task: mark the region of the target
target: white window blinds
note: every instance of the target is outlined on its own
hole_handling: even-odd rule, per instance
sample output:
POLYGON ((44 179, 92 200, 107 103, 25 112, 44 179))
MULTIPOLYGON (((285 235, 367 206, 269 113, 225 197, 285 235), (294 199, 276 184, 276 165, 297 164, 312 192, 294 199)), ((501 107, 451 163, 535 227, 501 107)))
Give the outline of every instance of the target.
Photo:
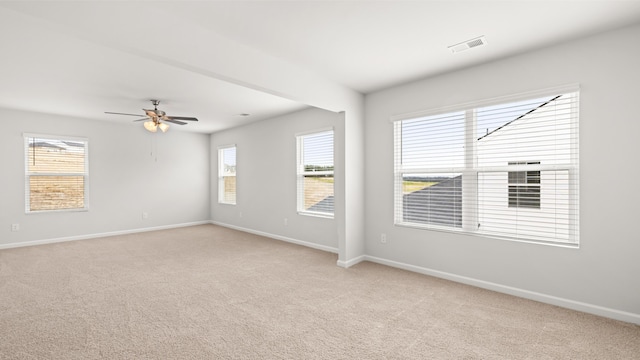
POLYGON ((334 135, 333 130, 330 130, 297 136, 298 163, 297 168, 297 199, 298 203, 297 208, 300 213, 311 215, 327 216, 332 217, 334 212, 334 135))
POLYGON ((555 92, 522 100, 505 102, 484 106, 471 106, 455 111, 432 115, 407 118, 395 122, 395 220, 397 224, 445 230, 469 232, 487 236, 532 241, 576 244, 578 240, 578 91, 555 92))
POLYGON ((219 148, 218 153, 218 202, 225 204, 236 204, 236 146, 227 146, 219 148))
POLYGON ((70 138, 44 135, 24 134, 25 172, 25 209, 27 213, 44 211, 67 210, 88 210, 88 140, 80 138, 70 138))

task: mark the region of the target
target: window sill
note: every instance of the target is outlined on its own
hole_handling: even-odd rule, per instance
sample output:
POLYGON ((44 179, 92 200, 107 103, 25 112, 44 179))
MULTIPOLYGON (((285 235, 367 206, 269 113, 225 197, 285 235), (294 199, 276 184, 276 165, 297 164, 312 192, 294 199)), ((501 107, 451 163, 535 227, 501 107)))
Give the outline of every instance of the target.
POLYGON ((330 219, 334 219, 334 214, 321 213, 317 212, 306 212, 298 211, 298 213, 299 215, 315 217, 330 219))
POLYGON ((477 237, 500 240, 504 241, 524 243, 540 245, 544 245, 572 249, 580 249, 580 243, 578 242, 549 241, 523 238, 519 238, 489 234, 478 231, 470 232, 460 228, 455 228, 433 225, 428 226, 412 223, 401 222, 393 224, 396 226, 416 229, 433 231, 444 232, 477 237))
POLYGON ((55 209, 49 210, 25 211, 25 215, 42 214, 60 213, 81 212, 89 212, 89 208, 80 208, 76 209, 55 209))

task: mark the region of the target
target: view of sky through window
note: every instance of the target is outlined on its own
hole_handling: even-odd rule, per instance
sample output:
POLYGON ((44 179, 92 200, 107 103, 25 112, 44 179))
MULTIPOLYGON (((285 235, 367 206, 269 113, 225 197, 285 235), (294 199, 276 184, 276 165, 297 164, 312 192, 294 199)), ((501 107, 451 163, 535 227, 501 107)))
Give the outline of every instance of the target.
POLYGON ((314 167, 324 167, 328 166, 333 167, 333 132, 331 131, 307 135, 304 138, 304 143, 303 164, 307 167, 311 166, 314 167))
POLYGON ((479 108, 476 110, 477 132, 477 136, 480 137, 485 136, 491 133, 510 122, 515 120, 533 110, 552 99, 552 97, 545 97, 543 98, 531 99, 523 101, 515 102, 506 105, 502 104, 479 108))
POLYGON ((402 147, 401 160, 404 169, 429 169, 459 167, 464 167, 464 138, 465 112, 458 112, 425 117, 402 122, 402 147))
POLYGON ((224 149, 223 154, 223 160, 225 165, 231 166, 235 166, 236 164, 236 147, 232 147, 224 149))

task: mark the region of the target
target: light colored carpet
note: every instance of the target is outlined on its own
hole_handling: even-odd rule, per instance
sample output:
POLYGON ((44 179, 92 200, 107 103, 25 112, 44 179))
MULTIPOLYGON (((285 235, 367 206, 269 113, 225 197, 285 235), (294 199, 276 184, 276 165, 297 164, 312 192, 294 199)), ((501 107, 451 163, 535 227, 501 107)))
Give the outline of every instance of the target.
POLYGON ((0 359, 485 359, 640 359, 640 327, 367 262, 345 269, 336 266, 336 255, 211 225, 205 225, 178 229, 6 250, 0 251, 0 359))

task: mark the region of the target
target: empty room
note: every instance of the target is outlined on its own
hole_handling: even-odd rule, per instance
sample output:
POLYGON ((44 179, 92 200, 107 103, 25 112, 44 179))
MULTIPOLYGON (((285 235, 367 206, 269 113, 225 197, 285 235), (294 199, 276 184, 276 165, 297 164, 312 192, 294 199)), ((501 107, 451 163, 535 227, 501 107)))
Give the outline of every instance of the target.
POLYGON ((640 202, 634 156, 640 153, 640 123, 635 106, 640 96, 640 1, 52 1, 0 1, 0 149, 0 359, 638 359, 640 352, 640 237, 634 227, 640 202))

